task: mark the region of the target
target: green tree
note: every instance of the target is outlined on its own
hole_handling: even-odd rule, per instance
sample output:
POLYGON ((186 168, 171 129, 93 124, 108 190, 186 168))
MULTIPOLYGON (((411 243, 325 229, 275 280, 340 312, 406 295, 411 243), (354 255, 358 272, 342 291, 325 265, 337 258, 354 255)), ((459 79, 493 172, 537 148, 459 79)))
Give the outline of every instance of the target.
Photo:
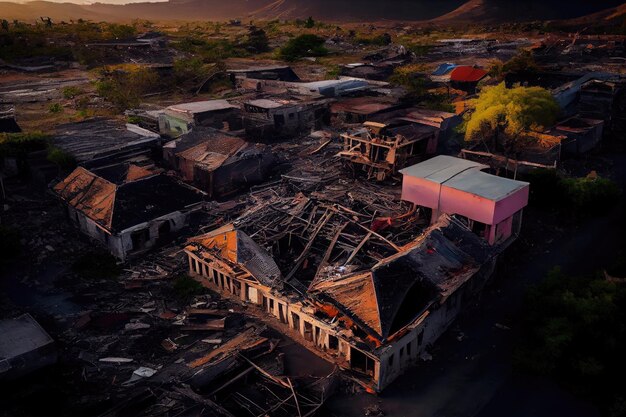
POLYGON ((538 67, 531 52, 524 50, 520 50, 518 54, 514 56, 502 66, 502 72, 505 73, 530 72, 536 72, 538 69, 538 67))
POLYGON ((110 71, 106 69, 102 71, 102 77, 96 84, 96 90, 99 95, 109 101, 120 111, 122 111, 139 105, 142 96, 158 88, 159 84, 159 78, 156 72, 152 69, 140 67, 123 70, 116 70, 110 71))
POLYGON ((3 30, 8 31, 9 31, 9 24, 8 20, 4 19, 2 19, 0 23, 0 27, 1 26, 3 30))
POLYGON ((252 25, 249 29, 247 44, 248 48, 255 52, 265 52, 269 51, 269 41, 266 32, 262 29, 252 25))
POLYGON ((310 34, 303 34, 288 41, 286 45, 280 50, 280 57, 285 60, 289 61, 293 61, 306 56, 325 56, 328 52, 324 46, 325 40, 318 36, 310 34))
POLYGON ((477 98, 470 102, 471 111, 466 120, 466 129, 465 140, 470 141, 480 140, 486 143, 491 143, 492 148, 501 147, 506 157, 513 156, 523 149, 529 139, 523 133, 529 130, 540 131, 554 124, 560 108, 549 91, 540 87, 517 87, 510 89, 506 88, 505 83, 482 89, 477 98))
POLYGON ((570 388, 595 401, 608 416, 623 416, 625 411, 623 384, 614 381, 621 381, 626 370, 626 360, 623 354, 626 348, 626 279, 606 277, 601 273, 584 276, 568 276, 556 267, 540 285, 530 289, 526 296, 521 333, 514 354, 516 366, 524 370, 556 378, 570 388))
POLYGON ((305 22, 304 25, 305 28, 312 28, 315 26, 315 22, 311 15, 309 16, 305 22))

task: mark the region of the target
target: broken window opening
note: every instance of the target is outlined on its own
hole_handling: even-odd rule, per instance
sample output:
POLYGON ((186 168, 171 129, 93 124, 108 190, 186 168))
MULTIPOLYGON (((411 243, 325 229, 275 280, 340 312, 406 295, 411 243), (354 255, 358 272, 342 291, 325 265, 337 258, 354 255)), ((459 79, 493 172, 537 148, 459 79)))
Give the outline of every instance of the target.
POLYGON ((310 322, 306 321, 304 321, 304 336, 305 340, 309 341, 313 341, 313 326, 310 322))
POLYGON ((422 345, 424 333, 424 329, 421 329, 417 337, 417 344, 419 348, 422 345))
POLYGON ((299 315, 293 312, 291 314, 292 322, 292 328, 298 331, 300 330, 300 319, 299 315))
POLYGON ((336 336, 330 335, 329 336, 329 343, 328 341, 329 350, 336 351, 337 351, 339 346, 338 339, 336 336))
POLYGON ((146 244, 149 240, 150 236, 148 229, 141 229, 143 230, 136 231, 131 233, 132 249, 134 251, 142 250, 146 248, 146 244))
POLYGON ((285 305, 281 303, 279 303, 278 306, 279 314, 279 318, 280 322, 287 324, 288 323, 286 314, 285 313, 285 305))
POLYGON ((375 364, 373 360, 362 352, 354 348, 350 347, 350 366, 352 370, 371 376, 375 376, 374 375, 375 364))

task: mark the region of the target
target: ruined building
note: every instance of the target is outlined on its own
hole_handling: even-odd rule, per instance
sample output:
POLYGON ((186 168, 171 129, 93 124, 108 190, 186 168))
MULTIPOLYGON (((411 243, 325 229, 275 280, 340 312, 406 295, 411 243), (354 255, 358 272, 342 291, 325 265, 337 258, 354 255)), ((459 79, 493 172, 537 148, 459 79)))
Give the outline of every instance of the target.
POLYGON ((90 170, 79 167, 54 187, 54 192, 67 206, 68 217, 83 233, 107 246, 113 255, 123 260, 130 256, 142 253, 158 244, 168 242, 187 224, 190 212, 200 207, 204 199, 204 194, 179 182, 170 176, 155 173, 145 168, 127 163, 90 170))
POLYGON ((454 320, 465 305, 470 302, 492 273, 498 254, 514 239, 528 195, 528 184, 495 177, 481 171, 484 166, 456 158, 438 157, 406 169, 402 198, 414 204, 399 199, 396 189, 361 182, 335 181, 311 185, 309 181, 295 183, 285 180, 277 186, 251 193, 252 206, 232 223, 191 239, 185 250, 189 260, 189 271, 199 282, 229 298, 254 305, 276 321, 294 339, 338 364, 348 376, 371 391, 380 391, 419 359, 454 320))
POLYGON ((361 128, 341 135, 343 143, 343 149, 338 155, 351 164, 355 169, 359 168, 366 173, 367 178, 374 178, 381 181, 396 173, 399 169, 423 159, 427 155, 433 155, 437 149, 437 140, 439 131, 436 127, 415 123, 405 119, 394 119, 385 124, 373 122, 365 122, 361 128))
POLYGON ((158 119, 159 131, 162 135, 170 137, 177 137, 188 132, 195 126, 204 126, 226 131, 232 131, 242 129, 241 112, 239 108, 225 100, 210 100, 197 102, 183 103, 167 107, 164 111, 159 114, 158 119))
POLYGON ((306 133, 320 128, 330 122, 329 104, 328 100, 311 100, 283 99, 275 98, 273 99, 258 99, 249 101, 244 104, 244 126, 247 136, 259 140, 267 141, 278 138, 285 138, 294 136, 300 133, 306 133))

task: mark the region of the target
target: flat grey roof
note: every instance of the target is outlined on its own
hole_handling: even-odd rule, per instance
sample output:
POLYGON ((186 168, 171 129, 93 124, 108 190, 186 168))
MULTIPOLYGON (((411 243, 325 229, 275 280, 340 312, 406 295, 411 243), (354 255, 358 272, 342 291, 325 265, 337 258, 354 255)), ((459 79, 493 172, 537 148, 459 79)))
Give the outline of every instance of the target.
POLYGON ((123 124, 111 119, 95 118, 77 122, 60 125, 56 128, 52 141, 55 146, 71 154, 81 163, 101 156, 110 155, 131 147, 147 148, 159 140, 159 135, 140 128, 136 126, 131 126, 132 132, 123 124))
POLYGON ((199 113, 229 109, 237 107, 226 100, 211 100, 207 101, 203 101, 184 103, 173 105, 168 107, 167 109, 172 111, 188 113, 199 113))
POLYGON ((251 67, 240 69, 228 69, 227 72, 236 73, 259 72, 275 70, 279 70, 288 69, 290 68, 290 66, 284 65, 270 65, 266 66, 259 66, 251 67))
POLYGON ((488 168, 488 166, 468 160, 445 155, 440 155, 435 157, 403 169, 398 172, 407 175, 418 178, 423 178, 440 184, 445 182, 464 171, 471 169, 481 169, 488 168))
POLYGON ((37 322, 28 313, 14 319, 9 319, 0 321, 0 359, 7 359, 14 358, 47 345, 54 341, 37 322))
POLYGON ((446 186, 494 201, 498 201, 529 185, 529 183, 509 179, 497 176, 474 169, 463 172, 445 182, 446 186))
POLYGON ((278 108, 283 106, 284 104, 273 100, 267 99, 258 99, 256 100, 252 100, 247 103, 249 104, 258 107, 266 109, 278 108))

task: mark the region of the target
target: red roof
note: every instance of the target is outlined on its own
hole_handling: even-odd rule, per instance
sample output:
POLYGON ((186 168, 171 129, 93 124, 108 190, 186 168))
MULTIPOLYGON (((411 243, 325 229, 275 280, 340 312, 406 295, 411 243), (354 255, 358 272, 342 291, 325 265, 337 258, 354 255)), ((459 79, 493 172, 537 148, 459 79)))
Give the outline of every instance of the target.
POLYGON ((486 70, 469 66, 457 66, 450 74, 451 81, 464 82, 478 82, 488 74, 486 70))

